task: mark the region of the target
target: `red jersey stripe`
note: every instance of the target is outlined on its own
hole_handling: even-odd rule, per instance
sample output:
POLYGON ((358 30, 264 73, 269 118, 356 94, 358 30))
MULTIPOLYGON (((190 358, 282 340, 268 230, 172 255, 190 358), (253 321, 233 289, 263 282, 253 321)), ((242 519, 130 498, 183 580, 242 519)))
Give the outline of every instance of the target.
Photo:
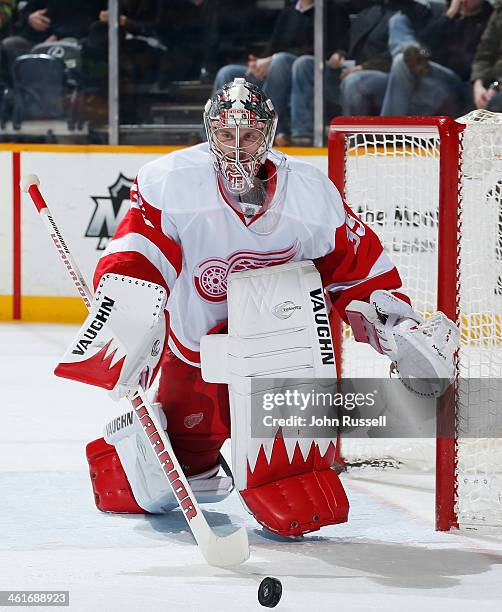
POLYGON ((170 332, 170 337, 179 351, 185 358, 194 363, 200 364, 200 352, 194 351, 186 347, 180 342, 171 329, 170 332))
POLYGON ((162 253, 175 269, 178 276, 181 272, 182 260, 182 255, 180 246, 172 239, 146 223, 140 210, 132 208, 128 211, 114 234, 113 240, 124 237, 130 233, 136 233, 140 234, 152 242, 162 253))
POLYGON ((99 261, 95 271, 93 280, 95 289, 96 288, 102 276, 107 273, 119 274, 140 279, 158 284, 166 289, 169 297, 169 288, 161 272, 142 254, 132 251, 124 251, 103 256, 99 261))
POLYGON ((369 279, 342 291, 333 294, 332 299, 332 303, 339 313, 342 318, 348 323, 348 321, 345 310, 346 306, 353 300, 367 301, 372 292, 378 289, 398 289, 401 285, 401 279, 395 267, 389 271, 369 279))
POLYGON ((161 210, 157 208, 148 202, 141 193, 138 186, 138 205, 144 215, 152 224, 157 230, 162 231, 162 222, 161 220, 162 214, 161 210))

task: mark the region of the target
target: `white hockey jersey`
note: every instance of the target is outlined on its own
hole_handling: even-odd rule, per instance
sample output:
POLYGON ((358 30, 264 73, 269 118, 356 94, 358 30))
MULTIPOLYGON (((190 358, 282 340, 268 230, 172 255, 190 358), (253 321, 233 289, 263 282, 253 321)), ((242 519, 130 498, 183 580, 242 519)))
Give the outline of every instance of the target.
POLYGON ((287 156, 284 171, 279 173, 264 213, 255 217, 259 231, 230 205, 219 184, 206 143, 172 153, 145 165, 139 172, 131 193, 131 207, 99 262, 95 274, 95 285, 104 273, 112 272, 140 278, 161 284, 169 291, 168 309, 170 317, 169 348, 182 360, 196 366, 200 363, 199 342, 202 335, 227 318, 226 280, 230 272, 308 259, 314 260, 333 302, 344 318, 346 305, 353 299, 366 299, 375 288, 394 289, 401 285, 399 275, 373 231, 363 224, 342 201, 339 193, 328 177, 312 165, 287 156))

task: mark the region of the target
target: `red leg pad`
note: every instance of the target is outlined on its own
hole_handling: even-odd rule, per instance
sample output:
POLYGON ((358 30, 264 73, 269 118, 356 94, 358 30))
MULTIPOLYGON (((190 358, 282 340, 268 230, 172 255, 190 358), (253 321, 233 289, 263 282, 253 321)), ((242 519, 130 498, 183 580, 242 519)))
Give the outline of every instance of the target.
POLYGON ((241 491, 242 496, 246 504, 258 522, 271 531, 284 536, 296 536, 317 530, 326 525, 342 523, 348 521, 349 503, 342 485, 336 472, 330 468, 319 471, 316 470, 292 476, 241 491))
POLYGON ((103 512, 126 513, 136 513, 149 514, 137 504, 114 446, 107 444, 102 437, 89 443, 85 449, 90 470, 91 481, 97 508, 103 512))

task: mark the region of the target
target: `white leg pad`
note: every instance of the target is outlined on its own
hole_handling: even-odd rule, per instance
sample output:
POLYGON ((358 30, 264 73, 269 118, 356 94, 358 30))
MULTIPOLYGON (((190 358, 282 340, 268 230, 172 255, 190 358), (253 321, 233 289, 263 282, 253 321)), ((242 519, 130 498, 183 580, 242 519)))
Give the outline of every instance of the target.
MULTIPOLYGON (((166 481, 166 477, 150 444, 145 444, 144 437, 144 430, 135 418, 132 410, 112 420, 105 425, 104 437, 106 442, 114 446, 116 450, 132 490, 135 499, 139 506, 148 512, 156 514, 160 514, 169 512, 178 506, 178 502, 166 481)), ((221 465, 226 472, 226 476, 216 476, 220 468, 219 464, 201 474, 188 478, 195 496, 199 503, 213 503, 221 501, 227 497, 233 490, 233 480, 226 464, 222 460, 221 465)), ((167 425, 166 418, 158 402, 153 407, 156 415, 163 427, 167 425)))

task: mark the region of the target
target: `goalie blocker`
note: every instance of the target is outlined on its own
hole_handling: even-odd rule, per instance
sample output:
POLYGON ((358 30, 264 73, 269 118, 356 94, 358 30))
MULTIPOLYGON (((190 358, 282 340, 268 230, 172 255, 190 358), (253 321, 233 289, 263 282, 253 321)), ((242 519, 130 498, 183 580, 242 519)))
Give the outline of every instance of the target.
POLYGON ((80 330, 55 370, 56 375, 104 388, 112 392, 112 397, 117 400, 140 383, 147 390, 155 377, 166 340, 167 315, 164 309, 167 299, 166 290, 159 285, 122 275, 114 274, 105 274, 101 279, 94 296, 89 314, 80 330))

